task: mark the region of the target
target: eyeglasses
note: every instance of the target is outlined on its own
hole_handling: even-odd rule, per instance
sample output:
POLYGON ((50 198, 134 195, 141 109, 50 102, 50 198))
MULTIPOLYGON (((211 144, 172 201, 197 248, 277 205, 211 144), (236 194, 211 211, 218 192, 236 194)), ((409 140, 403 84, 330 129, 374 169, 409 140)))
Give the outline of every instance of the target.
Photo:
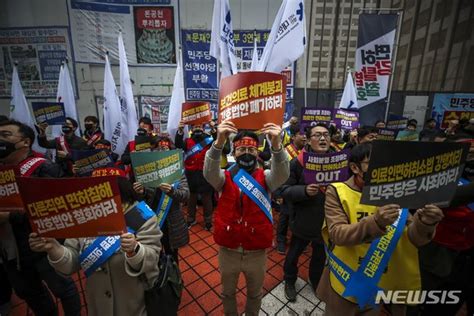
POLYGON ((248 153, 253 155, 257 155, 258 153, 258 149, 254 147, 239 147, 235 149, 235 152, 239 154, 248 153))
POLYGON ((319 139, 323 137, 325 138, 329 138, 329 136, 330 136, 328 132, 321 133, 317 132, 310 136, 311 138, 316 137, 314 138, 319 139))

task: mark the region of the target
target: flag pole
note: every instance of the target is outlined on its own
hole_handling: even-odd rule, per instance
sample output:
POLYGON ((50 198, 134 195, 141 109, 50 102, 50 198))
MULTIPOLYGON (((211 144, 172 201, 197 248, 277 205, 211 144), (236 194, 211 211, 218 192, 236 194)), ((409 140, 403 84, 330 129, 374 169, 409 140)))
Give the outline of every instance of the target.
POLYGON ((393 55, 392 72, 390 78, 389 89, 387 97, 386 109, 385 114, 385 121, 389 120, 388 119, 390 105, 391 95, 393 87, 394 77, 394 73, 396 68, 397 56, 400 38, 401 27, 403 20, 403 10, 401 10, 397 12, 398 15, 396 40, 394 46, 393 55))

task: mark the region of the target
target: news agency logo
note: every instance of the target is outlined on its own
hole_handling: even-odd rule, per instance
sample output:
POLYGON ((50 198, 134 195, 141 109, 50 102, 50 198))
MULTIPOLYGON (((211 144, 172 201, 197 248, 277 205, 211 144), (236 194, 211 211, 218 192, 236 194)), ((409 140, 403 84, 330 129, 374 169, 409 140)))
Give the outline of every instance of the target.
POLYGON ((462 291, 460 290, 449 290, 451 291, 443 290, 390 290, 386 291, 380 290, 377 293, 375 300, 375 303, 378 304, 384 303, 385 304, 455 304, 459 303, 462 291))

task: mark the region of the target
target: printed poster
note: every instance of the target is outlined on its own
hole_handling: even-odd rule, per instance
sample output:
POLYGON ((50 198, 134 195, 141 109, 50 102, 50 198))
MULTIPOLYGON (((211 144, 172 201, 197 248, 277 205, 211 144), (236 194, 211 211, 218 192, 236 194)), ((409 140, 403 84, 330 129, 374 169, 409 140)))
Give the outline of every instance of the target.
POLYGON ((33 114, 38 124, 45 123, 49 125, 62 125, 66 119, 64 107, 64 103, 60 102, 33 102, 31 103, 33 111, 33 114))
POLYGON ((76 174, 79 176, 91 176, 94 170, 100 168, 113 166, 114 164, 113 160, 109 154, 103 149, 94 149, 92 150, 73 150, 71 155, 76 169, 76 174))
POLYGON ((176 46, 179 22, 175 18, 174 11, 177 6, 177 0, 68 0, 68 10, 76 62, 91 63, 104 63, 104 56, 107 50, 112 64, 118 63, 118 51, 117 40, 119 31, 121 29, 129 65, 135 65, 149 62, 153 64, 176 64, 176 46), (173 25, 171 29, 169 24, 173 25))
POLYGON ((18 186, 16 180, 16 167, 12 166, 0 166, 0 212, 5 211, 20 211, 24 209, 21 197, 18 186))
POLYGON ((18 63, 18 71, 20 80, 26 97, 47 98, 52 98, 56 99, 60 67, 62 63, 67 57, 72 58, 71 45, 68 28, 66 27, 20 27, 16 28, 0 28, 0 97, 11 98, 11 79, 14 63, 18 63))
MULTIPOLYGON (((211 32, 210 30, 194 30, 182 30, 183 55, 184 73, 185 95, 186 100, 191 101, 197 100, 218 102, 218 86, 217 63, 215 59, 209 55, 211 32)), ((257 44, 258 55, 260 58, 267 41, 270 30, 234 30, 234 44, 238 71, 243 72, 250 71, 254 47, 254 40, 257 44)), ((287 78, 286 101, 294 99, 294 88, 295 64, 292 64, 281 73, 287 78)))
POLYGON ((141 183, 146 187, 157 188, 162 183, 172 184, 180 179, 183 174, 183 169, 184 171, 182 150, 170 150, 168 151, 140 152, 132 152, 131 157, 132 165, 136 180, 136 181, 141 183))
POLYGON ((61 179, 21 177, 17 179, 24 205, 33 231, 44 237, 65 238, 96 237, 103 235, 120 235, 126 231, 126 227, 117 180, 115 176, 108 177, 82 178, 65 178, 61 179), (48 190, 38 190, 38 188, 48 188, 48 190))
POLYGON ((320 154, 307 152, 303 153, 304 173, 305 184, 314 184, 327 185, 336 182, 344 182, 350 177, 349 172, 349 167, 348 163, 350 150, 343 150, 336 153, 332 153, 320 154))
POLYGON ((359 113, 355 111, 350 111, 342 109, 336 109, 334 113, 333 121, 337 128, 342 130, 346 130, 350 131, 359 128, 359 113))
POLYGON ((137 62, 140 64, 176 64, 175 43, 175 27, 173 7, 140 7, 134 6, 135 30, 135 38, 137 62))
POLYGON ((196 101, 192 102, 184 102, 182 105, 182 112, 181 119, 185 124, 190 125, 198 125, 207 123, 212 120, 212 116, 210 108, 210 103, 203 101, 196 101))
POLYGON ((417 131, 405 130, 401 130, 403 131, 399 131, 396 138, 397 141, 418 141, 419 139, 419 134, 417 131))
POLYGON ((307 127, 314 126, 320 123, 328 125, 332 121, 333 113, 334 109, 321 109, 311 108, 301 108, 300 127, 303 132, 307 127))
POLYGON ((401 130, 389 129, 384 129, 380 128, 379 127, 378 132, 377 140, 388 140, 392 141, 396 140, 398 133, 401 130))
POLYGON ((361 199, 361 204, 380 206, 388 204, 398 204, 403 208, 418 209, 427 204, 436 204, 441 207, 448 206, 455 193, 458 182, 463 170, 469 147, 468 143, 437 143, 435 147, 432 142, 406 142, 380 141, 376 140, 373 144, 372 151, 361 199))
POLYGON ((274 123, 280 126, 283 124, 283 118, 285 110, 286 90, 286 80, 284 76, 280 74, 265 72, 242 72, 222 79, 219 94, 219 123, 225 120, 230 119, 235 125, 237 129, 246 129, 257 130, 263 127, 264 123, 274 123))
POLYGON ((435 93, 433 103, 432 113, 431 117, 437 121, 437 126, 443 128, 443 129, 448 127, 448 122, 452 120, 470 119, 474 117, 474 94, 446 93, 435 93))

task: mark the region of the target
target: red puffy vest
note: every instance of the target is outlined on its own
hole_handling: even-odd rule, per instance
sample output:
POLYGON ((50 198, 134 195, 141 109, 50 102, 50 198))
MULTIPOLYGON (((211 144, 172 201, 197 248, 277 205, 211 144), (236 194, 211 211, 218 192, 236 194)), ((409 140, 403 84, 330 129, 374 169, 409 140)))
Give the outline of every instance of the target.
MULTIPOLYGON (((211 145, 208 145, 202 150, 198 153, 189 158, 184 161, 184 166, 186 170, 193 171, 203 170, 205 157, 206 152, 207 152, 211 145)), ((191 138, 187 138, 185 141, 185 152, 187 152, 197 143, 191 138)))
POLYGON ((451 249, 461 251, 469 249, 474 246, 474 211, 470 210, 467 206, 462 206, 460 207, 456 207, 443 209, 445 217, 443 219, 437 226, 434 241, 439 244, 451 249))
MULTIPOLYGON (((233 249, 240 247, 246 250, 255 250, 268 248, 272 246, 273 232, 273 228, 272 224, 261 209, 245 194, 241 192, 238 186, 233 182, 229 171, 225 171, 225 181, 222 192, 218 202, 214 217, 214 232, 213 236, 215 241, 218 245, 233 249)), ((252 177, 267 191, 263 169, 258 168, 253 172, 252 177)))

